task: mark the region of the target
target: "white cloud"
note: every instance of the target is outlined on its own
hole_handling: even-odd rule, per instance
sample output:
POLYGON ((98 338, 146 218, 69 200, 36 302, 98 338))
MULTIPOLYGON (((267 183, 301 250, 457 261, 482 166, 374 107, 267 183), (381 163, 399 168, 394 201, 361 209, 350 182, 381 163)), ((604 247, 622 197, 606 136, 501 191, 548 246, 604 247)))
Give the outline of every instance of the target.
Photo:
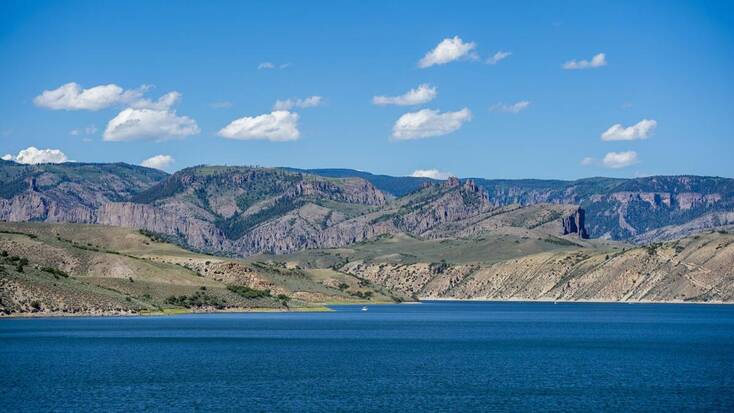
POLYGON ((167 168, 175 162, 175 159, 168 155, 164 155, 160 154, 162 155, 157 155, 144 160, 141 163, 141 165, 147 167, 162 170, 167 168))
POLYGON ((606 167, 616 169, 626 167, 638 163, 638 154, 634 151, 628 151, 624 152, 610 152, 606 154, 601 163, 606 167))
POLYGON ((66 155, 61 151, 57 149, 41 149, 31 146, 20 151, 16 157, 8 153, 1 158, 4 160, 11 160, 18 163, 27 164, 52 163, 61 163, 69 161, 66 155))
POLYGON ((430 178, 439 180, 443 180, 447 179, 453 175, 449 172, 445 172, 434 169, 427 169, 423 170, 419 169, 412 172, 410 176, 413 177, 417 177, 430 178))
POLYGON ((323 102, 323 98, 320 96, 311 96, 303 99, 297 98, 295 99, 277 100, 273 108, 274 111, 287 111, 293 108, 308 108, 320 106, 323 102))
POLYGON ((273 111, 272 113, 251 117, 243 117, 233 121, 218 132, 218 135, 225 138, 247 140, 261 139, 273 141, 289 141, 296 140, 301 136, 298 127, 299 114, 287 111, 273 111))
POLYGON ((503 112, 516 114, 528 108, 531 102, 523 100, 524 101, 519 101, 515 103, 511 104, 498 103, 490 107, 490 111, 495 112, 503 112))
POLYGON ((616 124, 611 127, 601 135, 601 139, 605 141, 625 141, 641 139, 647 139, 652 134, 658 123, 654 120, 644 119, 636 124, 625 128, 622 124, 616 124))
POLYGON ((95 134, 98 130, 96 126, 94 125, 89 125, 89 126, 82 128, 77 128, 70 131, 70 135, 74 136, 85 135, 91 135, 95 134))
POLYGON ((148 99, 140 99, 135 101, 130 104, 130 107, 137 109, 149 109, 161 111, 169 109, 179 101, 181 97, 181 93, 176 91, 172 91, 162 96, 156 101, 152 101, 148 99))
POLYGON ((425 109, 415 112, 410 112, 403 115, 397 120, 393 127, 392 137, 399 140, 405 140, 418 139, 449 134, 459 129, 463 124, 471 119, 471 113, 468 108, 463 108, 462 110, 454 112, 447 112, 441 113, 437 110, 425 109))
POLYGON ((419 68, 426 68, 435 65, 442 65, 459 59, 466 58, 476 59, 478 58, 474 50, 477 45, 473 42, 463 42, 461 38, 457 36, 451 38, 445 38, 432 50, 427 53, 418 63, 419 68))
POLYGON ((437 95, 437 91, 436 87, 426 84, 422 84, 415 88, 410 90, 404 94, 399 96, 377 96, 373 97, 373 104, 378 105, 417 105, 426 103, 432 101, 437 95))
POLYGON ((262 62, 257 66, 258 70, 272 70, 277 68, 278 69, 285 69, 291 66, 291 63, 287 63, 279 64, 277 65, 271 62, 262 62))
POLYGON ((127 108, 109 121, 103 135, 104 141, 127 141, 145 138, 154 138, 160 140, 171 138, 181 138, 199 133, 200 129, 194 119, 184 116, 178 116, 174 110, 141 109, 127 108))
POLYGON ((561 66, 565 69, 570 70, 577 70, 584 69, 597 68, 608 65, 604 53, 600 53, 592 57, 591 61, 585 60, 571 60, 566 62, 561 66))
POLYGON ((135 90, 125 90, 121 87, 114 84, 96 86, 88 89, 84 89, 77 83, 72 82, 61 86, 53 90, 44 90, 41 95, 34 97, 34 105, 54 110, 90 110, 95 111, 119 104, 129 103, 140 98, 147 87, 142 87, 135 90))
POLYGON ((502 51, 498 51, 491 57, 487 59, 486 63, 493 65, 507 58, 513 54, 510 52, 502 51))
POLYGON ((584 166, 589 166, 594 164, 595 163, 595 159, 591 157, 586 157, 582 159, 580 163, 584 166))

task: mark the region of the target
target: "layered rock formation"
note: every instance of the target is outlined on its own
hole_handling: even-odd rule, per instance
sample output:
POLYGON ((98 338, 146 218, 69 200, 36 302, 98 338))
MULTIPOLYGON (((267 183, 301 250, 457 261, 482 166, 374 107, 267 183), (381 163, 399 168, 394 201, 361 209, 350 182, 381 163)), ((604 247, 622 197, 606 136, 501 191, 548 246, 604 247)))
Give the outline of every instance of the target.
MULTIPOLYGON (((585 211, 589 238, 605 238, 619 240, 654 240, 655 229, 668 227, 666 233, 675 232, 686 233, 686 229, 675 230, 675 226, 685 226, 689 222, 707 215, 734 212, 734 180, 730 178, 690 176, 653 176, 633 179, 601 178, 592 178, 573 181, 549 180, 506 180, 474 179, 475 183, 486 191, 489 199, 495 206, 551 204, 580 205, 585 211)), ((312 172, 329 176, 359 176, 372 182, 383 191, 401 195, 417 190, 431 181, 427 178, 401 177, 387 177, 358 171, 321 169, 312 172)))
POLYGON ((583 209, 579 208, 574 214, 566 217, 562 218, 562 228, 563 226, 562 235, 576 234, 579 238, 584 239, 588 238, 588 234, 586 230, 585 223, 585 212, 583 209))
MULTIPOLYGON (((386 234, 402 233, 426 239, 479 237, 484 232, 518 224, 505 221, 512 217, 523 220, 524 227, 541 229, 549 234, 580 238, 603 238, 652 242, 692 234, 703 229, 726 228, 732 221, 728 214, 734 213, 734 181, 722 178, 692 177, 656 177, 628 180, 597 178, 571 182, 530 180, 502 181, 451 178, 445 181, 419 180, 417 189, 398 198, 377 188, 368 180, 375 175, 360 173, 360 177, 334 178, 272 168, 202 166, 186 169, 169 176, 159 171, 122 164, 71 164, 26 166, 3 161, 0 165, 0 220, 93 223, 131 227, 152 231, 189 248, 219 254, 248 255, 260 253, 287 253, 309 248, 340 247, 386 234), (505 214, 517 208, 518 214, 505 214)), ((383 177, 374 181, 401 187, 400 178, 383 177)))

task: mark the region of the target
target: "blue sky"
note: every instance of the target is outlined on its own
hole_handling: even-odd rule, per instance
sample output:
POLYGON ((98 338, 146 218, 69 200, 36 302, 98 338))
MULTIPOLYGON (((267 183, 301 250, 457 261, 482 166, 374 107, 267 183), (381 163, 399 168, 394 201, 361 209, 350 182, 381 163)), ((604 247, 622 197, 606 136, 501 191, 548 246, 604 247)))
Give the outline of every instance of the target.
POLYGON ((239 164, 309 168, 344 167, 394 175, 409 175, 420 169, 435 177, 447 174, 493 178, 576 178, 601 175, 627 177, 656 174, 734 175, 732 124, 734 120, 734 7, 731 2, 455 2, 341 2, 51 2, 0 2, 0 152, 20 161, 61 160, 138 163, 161 154, 149 163, 171 171, 197 164, 239 164), (373 96, 397 97, 424 84, 429 93, 401 99, 410 105, 375 105, 373 96), (283 105, 275 112, 276 100, 313 98, 302 107, 283 105), (512 53, 493 64, 487 63, 498 51, 512 53), (59 152, 18 153, 31 146, 59 152), (173 91, 168 102, 156 100, 173 91), (79 88, 58 89, 72 82, 79 88))

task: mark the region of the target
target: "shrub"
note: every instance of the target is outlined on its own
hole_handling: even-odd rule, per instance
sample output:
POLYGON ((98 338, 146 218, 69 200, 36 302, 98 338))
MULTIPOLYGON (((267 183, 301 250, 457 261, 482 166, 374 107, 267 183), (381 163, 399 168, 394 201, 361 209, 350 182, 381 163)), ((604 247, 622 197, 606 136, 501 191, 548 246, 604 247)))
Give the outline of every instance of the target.
POLYGON ((41 267, 41 271, 47 272, 55 276, 60 276, 66 278, 70 277, 67 273, 59 269, 54 268, 50 267, 41 267))
POLYGON ((201 291, 198 291, 190 296, 185 295, 175 296, 173 295, 168 297, 165 302, 168 304, 189 308, 193 307, 212 306, 218 309, 224 308, 224 300, 220 300, 219 298, 211 296, 201 291))
POLYGON ((363 299, 369 300, 373 297, 373 292, 369 291, 364 292, 360 291, 357 291, 353 292, 349 291, 349 294, 356 297, 363 299))
POLYGON ((230 291, 239 295, 244 298, 250 299, 267 298, 272 298, 270 290, 261 290, 255 289, 245 286, 238 286, 230 285, 226 287, 230 291))

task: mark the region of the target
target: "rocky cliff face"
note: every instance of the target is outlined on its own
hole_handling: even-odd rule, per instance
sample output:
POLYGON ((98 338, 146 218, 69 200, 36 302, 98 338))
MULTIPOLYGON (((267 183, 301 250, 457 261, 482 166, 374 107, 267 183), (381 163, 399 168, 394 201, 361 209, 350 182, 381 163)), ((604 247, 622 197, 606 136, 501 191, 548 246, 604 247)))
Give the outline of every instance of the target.
MULTIPOLYGON (((679 232, 685 232, 687 223, 711 214, 734 212, 734 179, 715 177, 683 176, 655 176, 635 179, 595 178, 572 181, 548 180, 502 180, 474 179, 475 183, 486 191, 490 203, 497 207, 517 204, 522 206, 545 204, 579 205, 584 209, 588 235, 592 238, 603 238, 619 240, 654 240, 655 230, 666 227, 675 232, 674 227, 683 226, 679 232)), ((419 189, 428 182, 425 178, 399 177, 386 178, 357 171, 341 170, 317 170, 313 172, 333 176, 349 176, 358 175, 372 182, 385 191, 402 194, 419 189)))
POLYGON ((123 200, 146 189, 165 178, 166 174, 155 170, 123 164, 88 164, 78 163, 60 164, 24 165, 0 160, 0 216, 0 220, 11 221, 37 221, 86 223, 95 222, 97 209, 105 203, 123 200))
POLYGON ((494 181, 451 178, 443 182, 422 179, 420 189, 398 198, 379 190, 366 179, 326 177, 270 168, 200 166, 183 170, 169 176, 161 172, 122 164, 70 164, 26 166, 4 161, 0 166, 0 220, 87 223, 97 223, 138 228, 162 234, 185 246, 206 252, 242 255, 261 253, 286 253, 308 248, 340 247, 386 234, 405 234, 426 239, 479 237, 481 233, 519 224, 506 219, 519 219, 525 228, 539 228, 549 234, 581 238, 606 238, 650 242, 693 233, 698 230, 729 225, 728 214, 734 212, 734 181, 721 178, 685 177, 657 177, 626 180, 599 178, 571 182, 557 181, 494 181))
POLYGON ((486 188, 491 199, 498 204, 519 203, 525 205, 541 203, 577 204, 584 209, 589 237, 622 240, 630 240, 642 234, 662 227, 681 225, 710 213, 729 212, 734 211, 734 180, 725 178, 682 176, 638 178, 629 180, 598 178, 568 182, 558 181, 501 181, 479 180, 479 184, 486 188))
POLYGON ((562 230, 562 234, 565 235, 573 234, 577 236, 582 239, 588 239, 588 234, 585 225, 585 211, 581 208, 579 208, 571 215, 565 217, 561 219, 562 230))

